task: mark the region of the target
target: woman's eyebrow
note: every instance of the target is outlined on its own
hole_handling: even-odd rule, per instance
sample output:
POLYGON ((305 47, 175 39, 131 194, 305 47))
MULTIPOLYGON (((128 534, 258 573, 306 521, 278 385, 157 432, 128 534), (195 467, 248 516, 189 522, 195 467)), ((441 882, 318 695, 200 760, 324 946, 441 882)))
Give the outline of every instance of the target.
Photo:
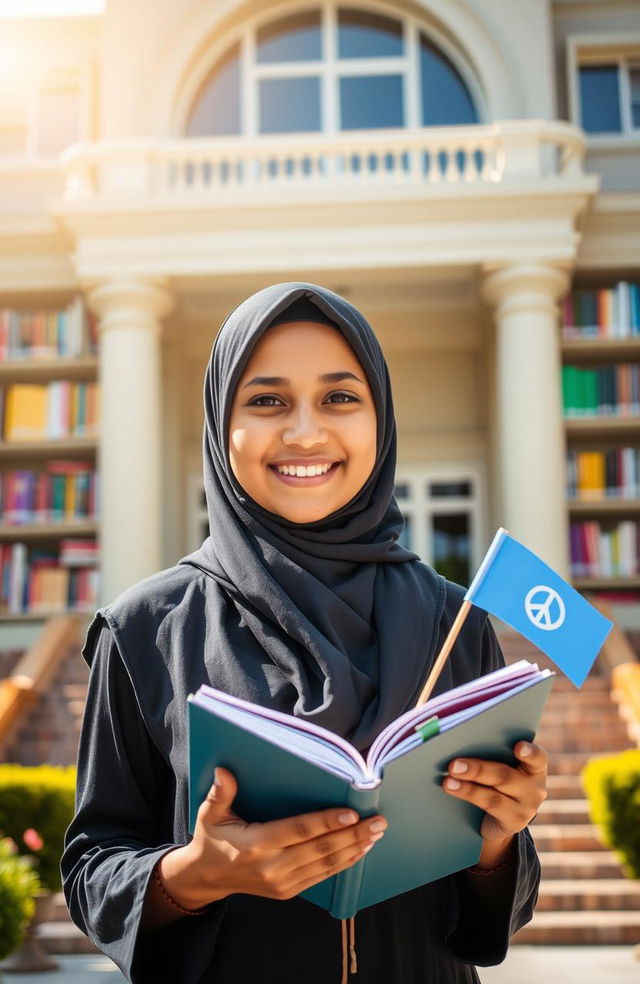
MULTIPOLYGON (((284 377, 272 376, 257 376, 244 383, 242 389, 252 386, 281 386, 288 385, 290 381, 284 377)), ((340 371, 321 375, 318 380, 323 383, 336 383, 348 379, 363 383, 363 380, 353 373, 348 371, 340 371)))

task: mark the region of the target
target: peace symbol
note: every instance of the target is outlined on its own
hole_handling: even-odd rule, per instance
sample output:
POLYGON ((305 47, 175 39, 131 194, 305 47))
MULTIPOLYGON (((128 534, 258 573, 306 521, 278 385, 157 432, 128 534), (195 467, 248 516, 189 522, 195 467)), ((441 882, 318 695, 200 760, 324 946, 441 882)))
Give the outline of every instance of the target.
POLYGON ((524 604, 526 615, 536 628, 546 631, 551 631, 560 627, 565 620, 566 612, 563 600, 555 590, 545 585, 537 585, 527 593, 524 604))

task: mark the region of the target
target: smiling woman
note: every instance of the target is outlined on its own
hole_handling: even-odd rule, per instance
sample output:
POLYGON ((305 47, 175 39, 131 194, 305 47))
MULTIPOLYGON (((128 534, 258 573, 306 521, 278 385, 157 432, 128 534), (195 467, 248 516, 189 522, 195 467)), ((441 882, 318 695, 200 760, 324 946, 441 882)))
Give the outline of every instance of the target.
POLYGON ((323 323, 291 320, 271 328, 258 343, 236 390, 230 417, 230 462, 236 478, 253 500, 266 509, 296 523, 314 523, 346 505, 362 487, 373 469, 376 453, 376 410, 364 371, 338 329, 323 323))
MULTIPOLYGON (((364 752, 386 725, 413 706, 464 597, 464 589, 439 575, 398 542, 403 520, 395 499, 396 428, 388 369, 379 343, 364 316, 341 296, 313 284, 289 283, 267 286, 231 311, 214 342, 204 381, 203 466, 210 534, 197 551, 134 586, 96 613, 82 651, 92 669, 80 750, 77 813, 68 831, 62 866, 67 899, 73 919, 138 984, 258 981, 262 984, 345 984, 356 971, 363 984, 479 984, 473 964, 502 961, 511 934, 530 918, 540 871, 526 824, 539 804, 546 756, 531 746, 527 767, 508 769, 469 758, 431 796, 456 796, 488 808, 479 865, 363 909, 347 926, 298 896, 308 888, 357 863, 383 836, 388 822, 382 815, 359 816, 343 802, 320 803, 316 812, 259 823, 245 823, 237 781, 221 760, 189 833, 187 697, 205 682, 236 697, 322 725, 364 752)), ((486 612, 473 605, 436 687, 442 692, 504 664, 486 612)))

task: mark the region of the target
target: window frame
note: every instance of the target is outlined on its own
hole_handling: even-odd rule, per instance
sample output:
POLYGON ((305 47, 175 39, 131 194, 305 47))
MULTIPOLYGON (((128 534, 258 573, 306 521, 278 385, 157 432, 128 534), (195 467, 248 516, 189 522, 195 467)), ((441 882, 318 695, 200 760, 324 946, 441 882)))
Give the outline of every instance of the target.
MULTIPOLYGON (((431 545, 431 530, 429 522, 432 515, 445 515, 454 511, 468 511, 470 518, 470 576, 474 577, 488 546, 486 514, 486 477, 484 464, 480 462, 470 462, 465 464, 404 465, 397 468, 395 484, 405 483, 410 486, 411 492, 408 500, 396 497, 403 514, 411 516, 415 541, 422 534, 420 542, 431 545), (420 488, 425 490, 428 482, 470 482, 472 489, 470 497, 439 497, 430 499, 425 495, 421 505, 418 493, 420 488), (430 508, 424 511, 425 500, 430 508)), ((202 533, 208 534, 208 511, 203 503, 204 487, 201 468, 194 459, 187 469, 186 501, 187 511, 187 553, 198 550, 203 541, 202 533)), ((420 551, 411 543, 411 548, 427 563, 432 564, 433 550, 420 551)))
POLYGON ((567 40, 567 60, 569 111, 571 121, 581 128, 581 111, 579 73, 582 67, 610 64, 618 65, 618 82, 622 131, 610 133, 592 133, 585 131, 588 148, 596 150, 616 150, 640 147, 640 126, 633 128, 631 113, 631 93, 629 73, 629 67, 640 67, 640 33, 596 35, 572 35, 567 40))
POLYGON ((399 466, 396 473, 396 485, 407 483, 410 488, 409 498, 395 496, 403 515, 411 517, 413 534, 410 543, 410 548, 432 567, 434 559, 430 517, 458 512, 467 512, 469 516, 470 558, 470 578, 474 576, 486 549, 487 539, 486 506, 486 479, 484 465, 479 462, 440 464, 414 466, 406 465, 399 466), (429 497, 426 490, 428 482, 449 483, 470 482, 471 494, 467 497, 429 497), (424 544, 424 550, 419 549, 420 544, 424 544))
POLYGON ((486 107, 482 91, 470 65, 454 45, 432 25, 377 0, 308 0, 308 2, 289 2, 255 15, 216 44, 214 56, 205 62, 198 81, 194 80, 191 89, 191 97, 185 105, 182 132, 183 139, 190 139, 187 132, 194 101, 211 72, 227 50, 236 42, 240 45, 240 138, 269 140, 274 134, 259 132, 259 80, 269 78, 320 77, 320 112, 321 128, 317 131, 295 131, 296 135, 322 136, 365 131, 340 130, 340 77, 373 75, 400 75, 403 79, 404 129, 422 129, 422 97, 420 81, 420 33, 425 34, 450 62, 461 78, 476 109, 479 125, 486 121, 486 107), (389 17, 401 23, 405 48, 405 54, 391 57, 339 59, 337 51, 338 10, 346 7, 389 17), (323 40, 324 58, 313 61, 258 63, 256 48, 257 34, 260 28, 281 18, 318 9, 323 40))

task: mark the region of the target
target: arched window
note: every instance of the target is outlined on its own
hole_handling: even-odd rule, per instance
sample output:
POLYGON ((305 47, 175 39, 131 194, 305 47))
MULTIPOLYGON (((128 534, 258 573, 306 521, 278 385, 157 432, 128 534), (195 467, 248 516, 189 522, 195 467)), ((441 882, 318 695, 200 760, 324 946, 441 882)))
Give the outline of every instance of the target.
POLYGON ((292 13, 264 23, 249 31, 218 60, 197 94, 186 128, 187 136, 240 135, 315 132, 470 124, 480 122, 471 89, 475 88, 453 50, 445 51, 446 44, 428 36, 418 21, 331 0, 319 8, 292 13))

